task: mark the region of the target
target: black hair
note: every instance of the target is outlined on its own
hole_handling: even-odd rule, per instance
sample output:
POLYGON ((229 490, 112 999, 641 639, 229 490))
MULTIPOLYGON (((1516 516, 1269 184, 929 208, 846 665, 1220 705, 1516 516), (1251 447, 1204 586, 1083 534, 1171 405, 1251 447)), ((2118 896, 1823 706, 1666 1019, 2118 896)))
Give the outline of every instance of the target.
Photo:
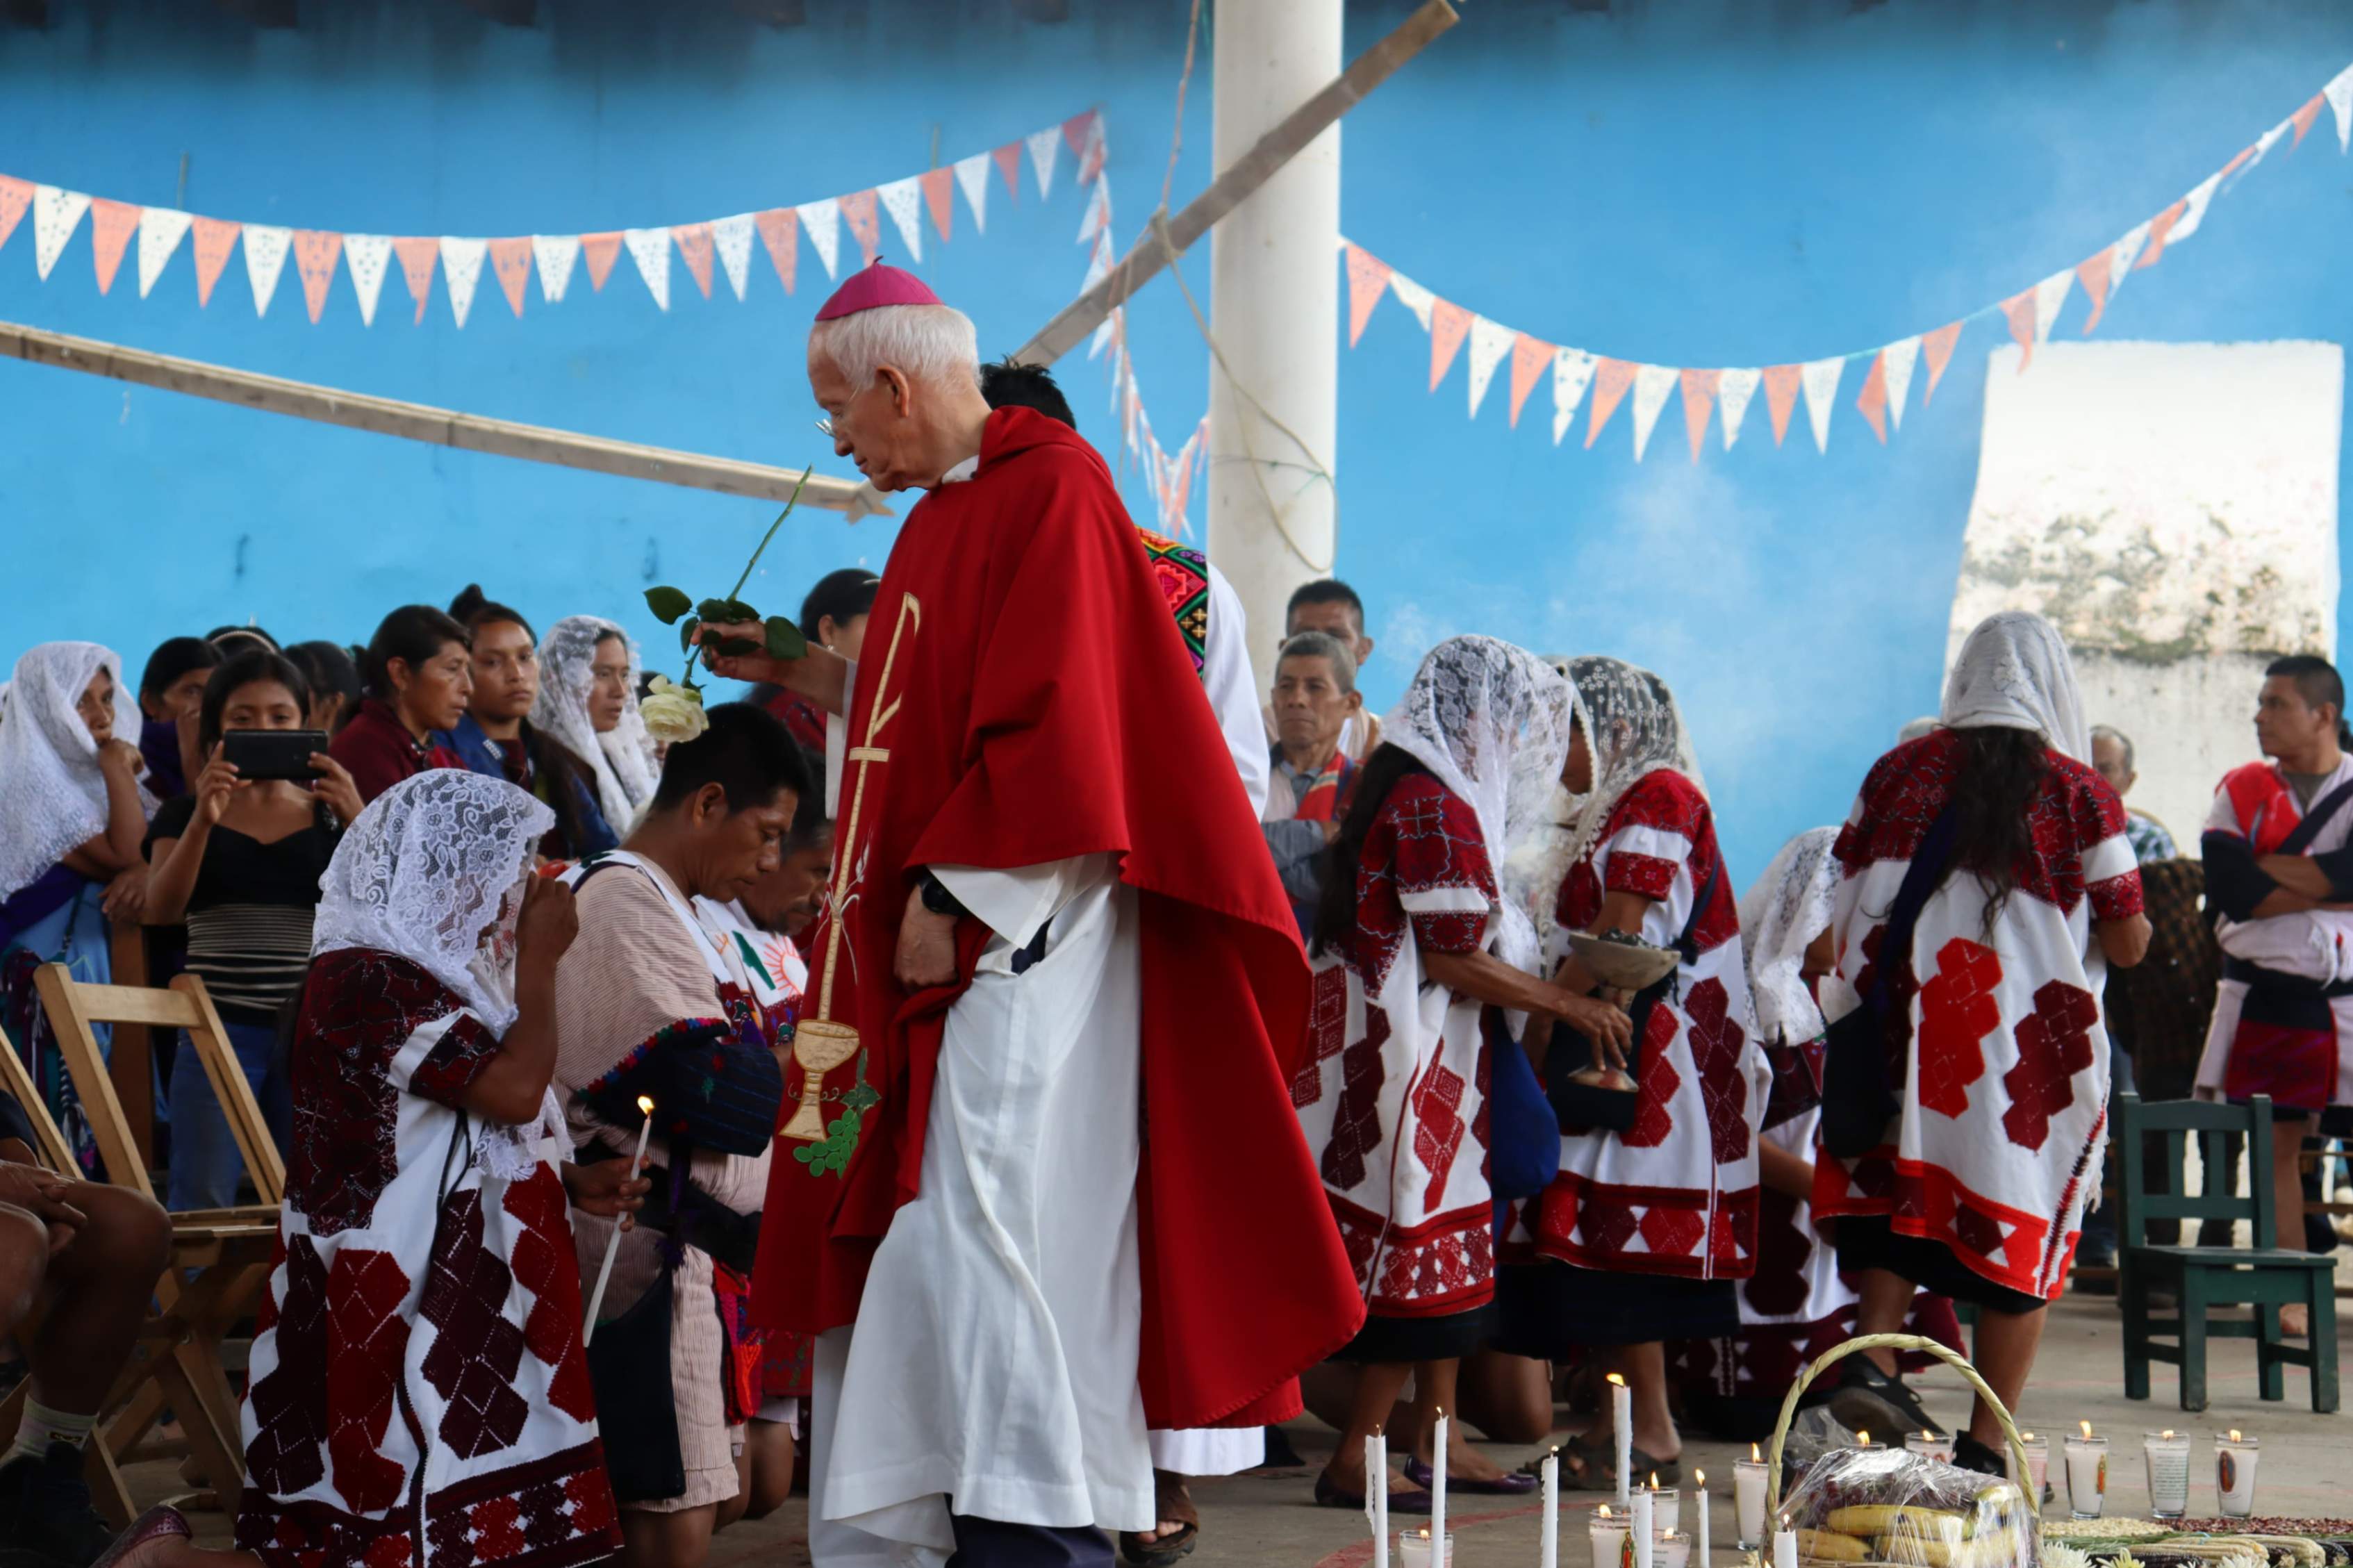
POLYGON ((206 684, 200 710, 197 734, 198 757, 207 757, 223 734, 222 719, 228 700, 239 689, 258 683, 275 683, 286 688, 301 711, 307 715, 311 689, 300 668, 283 654, 258 648, 235 655, 214 668, 206 684))
POLYGON ((142 670, 138 693, 142 699, 157 697, 192 670, 215 668, 224 660, 221 651, 207 639, 192 637, 174 637, 161 643, 151 654, 142 670))
POLYGON ((510 623, 522 627, 536 645, 537 634, 529 620, 511 606, 487 599, 479 584, 470 584, 451 601, 448 615, 470 633, 483 625, 492 623, 510 623))
POLYGON ((331 641, 316 640, 296 644, 284 650, 286 657, 301 671, 314 699, 331 694, 343 699, 340 718, 347 718, 364 695, 358 665, 351 650, 331 641))
POLYGON ((1988 895, 1982 928, 1988 943, 2018 879, 2018 867, 2035 852, 2031 813, 2049 766, 2046 743, 2037 731, 2004 726, 1973 726, 1952 731, 1960 749, 1960 763, 1947 796, 1956 812, 1951 867, 1975 874, 1988 895))
POLYGON ((2337 741, 2340 748, 2353 750, 2353 726, 2347 723, 2344 683, 2338 671, 2327 659, 2313 655, 2291 655, 2275 659, 2265 668, 2265 677, 2289 677, 2295 681, 2299 693, 2308 706, 2333 705, 2337 714, 2337 741))
POLYGON ((820 622, 828 616, 841 626, 856 616, 870 613, 879 591, 880 577, 865 568, 845 568, 825 575, 809 591, 801 607, 799 626, 805 638, 813 643, 818 640, 820 622))
MULTIPOLYGON (((216 627, 206 635, 206 640, 217 645, 227 639, 257 640, 272 651, 280 651, 280 645, 270 634, 257 626, 239 626, 231 625, 216 627)), ((225 653, 242 650, 234 648, 224 648, 225 653)))
POLYGON ((1358 595, 1346 584, 1336 579, 1322 579, 1304 584, 1293 591, 1286 605, 1286 630, 1292 614, 1304 605, 1335 604, 1344 605, 1353 613, 1358 633, 1362 633, 1365 624, 1364 606, 1358 595))
POLYGON ((449 642, 470 647, 470 637, 466 628, 442 611, 425 605, 408 605, 394 609, 379 625, 364 653, 364 672, 367 694, 388 703, 397 695, 387 667, 392 659, 398 658, 415 668, 430 660, 449 642))
POLYGON ((803 800, 812 793, 808 770, 800 747, 781 721, 753 703, 735 701, 715 705, 708 710, 708 728, 694 739, 670 746, 651 806, 657 811, 675 808, 708 784, 721 784, 731 813, 769 805, 779 790, 791 789, 803 800))
POLYGON ((1345 938, 1356 927, 1358 871, 1363 843, 1388 796, 1405 777, 1430 772, 1426 765, 1404 749, 1384 742, 1366 759, 1354 784, 1351 801, 1332 844, 1326 848, 1320 869, 1321 884, 1311 947, 1314 955, 1344 951, 1345 938))
POLYGON ((1018 406, 1030 408, 1067 426, 1077 428, 1072 410, 1050 369, 1045 366, 1018 364, 1008 356, 1006 360, 982 366, 978 382, 984 398, 991 407, 1018 406))

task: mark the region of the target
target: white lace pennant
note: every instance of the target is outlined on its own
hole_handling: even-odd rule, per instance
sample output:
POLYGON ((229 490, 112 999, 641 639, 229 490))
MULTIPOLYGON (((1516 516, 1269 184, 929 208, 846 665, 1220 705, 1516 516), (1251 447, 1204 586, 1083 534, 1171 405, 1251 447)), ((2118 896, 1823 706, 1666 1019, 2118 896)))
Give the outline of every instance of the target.
POLYGON ((829 197, 818 202, 802 205, 796 208, 801 231, 808 239, 829 279, 837 276, 837 262, 841 214, 838 199, 829 197))
POLYGON ((1717 404, 1724 448, 1729 452, 1736 443, 1746 412, 1761 378, 1761 371, 1757 368, 1724 369, 1718 383, 1717 404))
POLYGON ((1888 415, 1894 428, 1900 429, 1905 406, 1920 349, 1920 338, 1915 334, 1885 346, 1882 352, 1888 415))
POLYGON ((922 258, 922 212, 923 197, 919 180, 910 177, 875 186, 876 194, 883 208, 889 215, 904 244, 909 259, 919 262, 922 258))
POLYGON ((991 161, 988 153, 976 153, 957 161, 953 166, 957 183, 965 196, 977 231, 985 234, 987 196, 991 161))
POLYGON ((1433 293, 1402 273, 1393 271, 1388 278, 1388 288, 1394 295, 1417 319, 1425 333, 1431 330, 1435 298, 1433 293))
POLYGON ((1469 330, 1469 415, 1474 420, 1499 364, 1511 349, 1517 334, 1512 329, 1474 314, 1469 330))
POLYGON ((562 301, 580 254, 581 247, 578 235, 535 235, 532 237, 534 264, 544 299, 552 303, 562 301))
POLYGON ((1633 448, 1636 462, 1641 461, 1650 437, 1669 396, 1678 383, 1679 372, 1674 368, 1648 364, 1637 365, 1632 389, 1633 448))
POLYGON ((1056 126, 1029 134, 1025 140, 1037 181, 1041 201, 1050 195, 1059 154, 1063 139, 1060 128, 1056 126))
POLYGON ((36 185, 33 204, 37 264, 38 277, 45 282, 91 202, 88 195, 48 185, 36 185))
POLYGON ((344 237, 343 258, 365 325, 371 326, 389 267, 393 243, 390 237, 351 233, 344 237))
POLYGON ((1556 447, 1565 436, 1594 374, 1596 356, 1579 349, 1563 348, 1556 351, 1554 363, 1553 391, 1555 405, 1553 440, 1556 447))
POLYGON ((745 299, 748 284, 749 268, 754 235, 754 216, 748 212, 713 220, 712 227, 714 247, 725 275, 739 302, 745 299))
POLYGON ((1801 382, 1819 451, 1826 453, 1827 437, 1836 394, 1846 363, 1843 355, 1808 363, 1801 367, 1801 382))
POLYGON ((624 231, 624 242, 658 307, 666 311, 669 308, 671 236, 668 228, 634 228, 624 231))
POLYGON ((148 207, 142 210, 138 228, 138 256, 139 296, 146 298, 190 227, 194 215, 176 209, 148 207))
POLYGON ((2037 284, 2034 290, 2035 321, 2035 337, 2038 343, 2047 340, 2075 279, 2073 268, 2067 268, 2052 275, 2037 284))
POLYGON ((265 315, 283 270, 291 240, 290 227, 246 224, 242 233, 245 259, 258 318, 265 315))
POLYGON ((2166 236, 2166 244, 2169 247, 2181 242, 2194 235, 2201 225, 2221 177, 2219 173, 2207 178, 2187 194, 2183 214, 2166 236))
POLYGON ((2332 110, 2340 140, 2340 153, 2344 153, 2353 142, 2353 66, 2349 66, 2328 82, 2322 91, 2332 110))
POLYGON ((486 239, 448 237, 441 237, 438 247, 447 291, 456 325, 461 330, 465 325, 478 288, 488 247, 486 239))

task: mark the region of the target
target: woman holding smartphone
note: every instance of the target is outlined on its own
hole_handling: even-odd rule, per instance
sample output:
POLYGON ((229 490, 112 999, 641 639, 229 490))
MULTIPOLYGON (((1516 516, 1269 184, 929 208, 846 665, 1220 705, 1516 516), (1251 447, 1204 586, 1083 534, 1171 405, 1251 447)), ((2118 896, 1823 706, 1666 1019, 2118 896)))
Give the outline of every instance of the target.
MULTIPOLYGON (((322 877, 345 825, 363 809, 350 773, 322 750, 307 757, 315 781, 246 778, 231 755, 240 749, 226 736, 302 730, 310 703, 309 687, 295 666, 280 654, 258 649, 236 656, 213 671, 198 715, 198 754, 206 759, 189 794, 167 803, 156 813, 147 838, 151 872, 146 916, 151 924, 185 921, 188 931, 187 971, 202 976, 273 1135, 283 1151, 291 1130, 287 1065, 279 1048, 278 1013, 304 979, 322 877)), ((200 1062, 185 1035, 170 1075, 173 1150, 168 1180, 168 1206, 175 1211, 219 1207, 235 1203, 242 1160, 200 1062)))

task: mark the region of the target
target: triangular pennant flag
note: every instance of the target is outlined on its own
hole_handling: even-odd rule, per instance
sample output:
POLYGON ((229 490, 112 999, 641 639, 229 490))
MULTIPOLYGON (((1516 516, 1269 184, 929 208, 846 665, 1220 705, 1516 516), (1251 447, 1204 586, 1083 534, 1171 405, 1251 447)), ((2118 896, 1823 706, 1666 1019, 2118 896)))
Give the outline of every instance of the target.
POLYGON ((1038 184, 1040 200, 1047 198, 1050 195, 1061 142, 1061 133, 1059 126, 1034 132, 1025 139, 1038 184))
POLYGON ((2091 309, 2082 329, 2082 335, 2089 336, 2104 314, 2114 250, 2113 247, 2099 251, 2077 265, 2075 275, 2091 300, 2091 309))
POLYGON ((2353 142, 2353 66, 2348 66, 2323 89, 2323 94, 2332 110, 2340 137, 2340 153, 2346 152, 2353 142))
POLYGON ((2046 342, 2074 281, 2073 269, 2063 269, 2039 282, 2033 290, 2035 302, 2034 329, 2037 342, 2046 342))
POLYGON ((1514 335, 1514 330, 1474 314, 1470 326, 1469 395, 1469 416, 1474 419, 1495 371, 1504 355, 1511 350, 1514 335))
POLYGON ((1904 410, 1920 347, 1920 337, 1911 336, 1888 345, 1881 352, 1885 365, 1889 416, 1893 427, 1900 429, 1904 410))
POLYGON ((2001 301, 2000 307, 2007 321, 2013 339, 2021 349, 2019 369, 2021 374, 2030 363, 2037 338, 2034 316, 2035 289, 2028 289, 2001 301))
MULTIPOLYGON (((138 227, 139 293, 145 299, 192 224, 192 215, 177 209, 148 207, 141 211, 138 227)), ((5 231, 0 229, 0 243, 5 243, 5 231)))
MULTIPOLYGON (((976 153, 957 161, 953 166, 955 179, 964 195, 972 216, 976 231, 985 234, 989 154, 976 153)), ((944 221, 940 226, 943 240, 948 237, 948 226, 944 221)), ((935 219, 939 216, 935 208, 935 219)))
POLYGON ((1820 451, 1826 454, 1828 431, 1836 393, 1846 362, 1843 355, 1806 363, 1802 367, 1802 379, 1810 416, 1820 451))
POLYGON ((707 221, 673 226, 670 232, 703 299, 710 299, 712 280, 713 241, 711 225, 707 221))
POLYGON ((456 325, 462 330, 469 317, 487 252, 487 241, 481 238, 442 237, 438 242, 445 285, 456 325))
POLYGON ((713 243, 722 268, 738 301, 745 300, 754 233, 754 216, 748 212, 714 220, 710 226, 713 243))
POLYGON ((37 264, 39 278, 45 282, 92 200, 88 195, 48 185, 37 185, 33 203, 37 264))
POLYGON ((632 228, 622 231, 622 239, 659 309, 667 311, 670 300, 670 271, 671 239, 669 230, 655 228, 632 228))
POLYGON ((2147 235, 2145 249, 2135 265, 2135 270, 2147 268, 2157 264, 2161 258, 2170 234, 2186 210, 2186 200, 2179 200, 2149 220, 2146 226, 2147 235))
MULTIPOLYGON (((2293 124, 2293 118, 2289 121, 2284 121, 2264 132, 2251 148, 2252 157, 2248 159, 2245 167, 2250 170, 2263 160, 2274 145, 2287 133, 2293 124)), ((2300 143, 2303 132, 2299 130, 2296 140, 2300 143)), ((2323 100, 2316 97, 2316 105, 2323 100)))
POLYGON ((1080 168, 1076 177, 1082 185, 1093 182, 1101 176, 1107 156, 1107 138, 1103 119, 1098 115, 1093 118, 1086 142, 1080 152, 1080 168))
POLYGON ((33 184, 14 176, 0 175, 0 246, 4 246, 31 205, 35 190, 33 184))
POLYGON ((1962 321, 1957 321, 1923 336, 1922 343, 1928 372, 1928 380, 1924 394, 1924 407, 1932 400, 1934 392, 1951 357, 1963 324, 1962 321))
POLYGON ((2222 174, 2219 173, 2203 181, 2184 197, 2184 211, 2168 231, 2165 240, 2168 245, 2177 245, 2192 237, 2201 225, 2222 174))
POLYGON ((533 254, 531 236, 496 237, 487 242, 490 265, 514 315, 520 318, 523 313, 527 283, 533 266, 533 254))
POLYGON ((1350 321, 1349 342, 1352 348, 1357 344, 1376 306, 1389 286, 1392 268, 1385 262, 1352 244, 1344 244, 1343 253, 1348 277, 1350 321))
POLYGON ((1677 372, 1671 368, 1648 364, 1637 366, 1633 388, 1632 418, 1635 461, 1641 462, 1658 417, 1677 381, 1677 372))
POLYGON ((991 155, 1008 189, 1009 197, 1018 205, 1019 187, 1019 169, 1023 145, 1018 141, 996 148, 991 155))
POLYGON ((881 252, 879 205, 876 191, 870 189, 839 197, 839 207, 861 251, 864 265, 871 266, 879 258, 881 252))
POLYGON ((1871 367, 1856 404, 1882 445, 1885 444, 1887 395, 1884 363, 1884 350, 1873 356, 1871 367))
POLYGON ((1512 364, 1509 416, 1511 426, 1515 428, 1525 404, 1546 366, 1553 362, 1556 352, 1555 346, 1523 332, 1515 334, 1512 346, 1512 364))
POLYGON ((551 303, 561 302, 581 252, 580 237, 575 235, 536 235, 532 237, 532 250, 543 300, 551 303))
POLYGON ((393 242, 387 236, 352 234, 344 236, 343 258, 365 325, 372 326, 391 256, 393 242))
POLYGON ((801 229, 809 241, 829 279, 836 276, 841 207, 837 198, 827 199, 799 205, 794 209, 801 229))
POLYGON ((1074 153, 1084 153, 1097 117, 1096 111, 1091 109, 1071 118, 1063 122, 1061 129, 1065 140, 1074 153))
POLYGON ((142 209, 136 205, 99 198, 93 200, 90 210, 94 264, 100 294, 108 294, 132 236, 136 231, 142 209))
POLYGON ((1715 395, 1722 374, 1714 369, 1701 370, 1685 368, 1680 372, 1680 384, 1693 462, 1697 463, 1715 395))
POLYGON ((1099 182, 1094 186, 1082 214, 1082 221, 1076 243, 1086 244, 1106 226, 1109 220, 1109 190, 1107 183, 1099 182))
POLYGON ((192 219, 193 250, 200 308, 206 306, 215 285, 224 270, 230 254, 236 246, 241 226, 232 221, 194 216, 192 219))
POLYGON ((1802 368, 1795 363, 1765 367, 1760 374, 1765 388, 1777 448, 1783 442, 1802 376, 1802 368))
POLYGON ((1717 400, 1725 449, 1729 451, 1736 443, 1747 409, 1761 378, 1761 371, 1756 368, 1724 369, 1717 388, 1717 400))
POLYGON ((405 279, 415 305, 415 321, 420 325, 423 321, 430 295, 434 273, 439 258, 439 244, 437 238, 420 237, 407 237, 395 238, 393 247, 402 268, 405 279))
POLYGON ((2295 138, 2291 145, 2292 152, 2298 147, 2316 121, 2320 110, 2327 100, 2325 92, 2316 95, 2291 116, 2295 131, 2295 138))
POLYGON ((793 207, 763 210, 754 215, 754 226, 786 293, 793 294, 796 285, 798 216, 793 207))
POLYGON ((1595 356, 1582 350, 1564 348, 1556 351, 1554 359, 1553 391, 1555 405, 1552 442, 1557 447, 1565 435, 1593 376, 1597 362, 1595 356))
MULTIPOLYGON (((934 229, 943 243, 948 242, 952 236, 956 176, 955 169, 944 166, 927 171, 917 178, 934 229)), ((986 189, 984 167, 981 188, 986 189)))
POLYGON ((2107 290, 2111 299, 2120 290, 2147 242, 2151 225, 2144 221, 2130 230, 2110 247, 2110 262, 2108 269, 2107 290))
POLYGON ((320 321, 345 243, 345 236, 334 231, 295 230, 292 238, 294 258, 303 291, 308 317, 314 326, 320 321))
POLYGON ((908 258, 919 262, 922 258, 922 216, 923 194, 919 183, 912 177, 891 182, 876 187, 875 194, 892 220, 905 246, 908 258))
POLYGON ((1637 367, 1632 363, 1604 356, 1596 361, 1588 418, 1588 430, 1584 445, 1589 449, 1633 382, 1637 367))
POLYGON ((1392 272, 1389 281, 1390 290, 1417 319, 1425 331, 1432 330, 1435 296, 1405 275, 1392 272))
POLYGON ((1434 299, 1432 321, 1430 389, 1433 393, 1445 375, 1469 331, 1472 321, 1472 312, 1444 299, 1434 299))
POLYGON ((593 291, 600 292, 616 264, 624 237, 618 230, 583 234, 578 237, 582 256, 586 262, 593 291))
POLYGON ((291 229, 286 226, 246 224, 243 229, 243 245, 249 282, 258 318, 264 315, 274 296, 291 242, 291 229))

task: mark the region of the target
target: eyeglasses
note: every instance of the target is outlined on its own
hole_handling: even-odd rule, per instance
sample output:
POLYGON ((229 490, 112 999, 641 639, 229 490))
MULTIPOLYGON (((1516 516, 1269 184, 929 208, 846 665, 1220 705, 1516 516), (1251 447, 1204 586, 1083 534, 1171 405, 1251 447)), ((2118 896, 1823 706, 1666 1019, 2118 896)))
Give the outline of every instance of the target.
POLYGON ((828 418, 821 418, 814 422, 818 432, 830 439, 834 437, 833 422, 828 418))

